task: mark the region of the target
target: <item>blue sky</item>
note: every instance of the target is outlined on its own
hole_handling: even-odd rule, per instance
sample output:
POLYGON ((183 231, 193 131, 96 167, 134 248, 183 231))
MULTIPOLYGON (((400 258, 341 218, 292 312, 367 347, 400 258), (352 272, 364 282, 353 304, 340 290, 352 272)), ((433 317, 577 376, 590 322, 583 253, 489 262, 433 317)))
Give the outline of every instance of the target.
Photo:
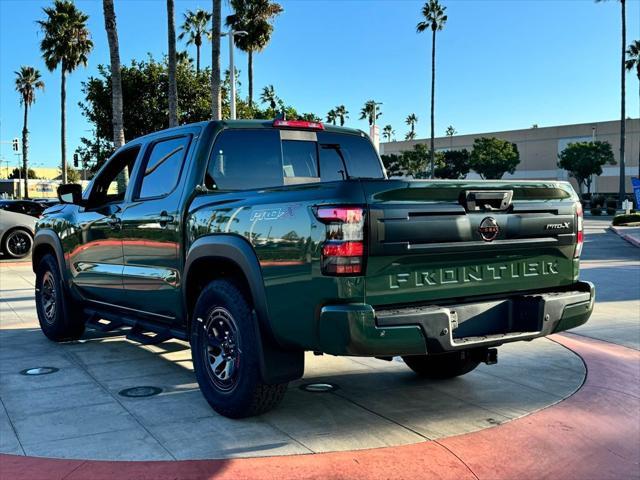
MULTIPOLYGON (((442 135, 450 123, 462 134, 522 128, 616 119, 619 115, 619 85, 620 11, 618 2, 595 3, 590 0, 487 1, 473 0, 443 0, 450 20, 437 38, 436 135, 442 135)), ((351 113, 347 125, 367 129, 366 123, 357 119, 362 104, 370 98, 384 103, 380 125, 393 124, 399 140, 407 130, 404 120, 410 112, 419 115, 418 137, 429 136, 430 35, 414 33, 423 1, 396 0, 280 0, 285 11, 276 21, 272 41, 265 51, 255 56, 255 90, 272 83, 281 97, 300 111, 311 111, 322 116, 333 106, 344 103, 351 113)), ((34 65, 42 71, 47 91, 39 94, 30 114, 31 161, 38 165, 57 166, 59 161, 59 70, 47 72, 38 50, 41 36, 35 21, 43 17, 41 8, 50 2, 38 0, 0 0, 0 139, 6 141, 21 135, 22 111, 14 85, 14 72, 22 65, 34 65)), ((149 51, 158 59, 166 50, 165 0, 115 0, 122 62, 144 58, 149 51)), ((87 67, 74 71, 68 79, 67 142, 69 159, 82 137, 90 135, 90 125, 85 121, 76 105, 82 98, 80 83, 96 72, 97 64, 108 64, 108 49, 100 0, 76 0, 78 7, 90 15, 89 26, 95 45, 87 67)), ((627 7, 628 41, 640 38, 640 0, 630 0, 627 7)), ((627 115, 638 117, 638 80, 628 73, 627 115)), ((210 8, 211 1, 176 0, 176 23, 180 25, 183 11, 199 7, 210 8)), ((246 57, 240 51, 236 58, 246 94, 246 57)), ((9 144, 0 144, 0 158, 16 163, 9 144)), ((227 63, 227 43, 223 38, 223 69, 227 63)), ((210 57, 208 44, 203 55, 205 65, 210 57)), ((230 13, 225 1, 223 15, 230 13)))

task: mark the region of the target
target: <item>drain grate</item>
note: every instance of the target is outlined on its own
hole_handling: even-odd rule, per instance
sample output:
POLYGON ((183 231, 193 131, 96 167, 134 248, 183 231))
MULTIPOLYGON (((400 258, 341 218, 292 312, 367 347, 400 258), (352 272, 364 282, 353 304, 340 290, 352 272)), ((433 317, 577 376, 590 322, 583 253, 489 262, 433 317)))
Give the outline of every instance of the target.
POLYGON ((338 389, 337 385, 329 383, 310 383, 306 384, 300 385, 300 389, 312 393, 325 393, 332 392, 338 389))
POLYGON ((133 387, 122 390, 119 393, 120 396, 131 398, 142 398, 157 395, 162 392, 162 389, 152 386, 136 386, 138 387, 133 387))
POLYGON ((45 375, 54 373, 59 371, 59 369, 54 367, 48 367, 36 367, 25 369, 19 372, 21 375, 32 376, 45 375))

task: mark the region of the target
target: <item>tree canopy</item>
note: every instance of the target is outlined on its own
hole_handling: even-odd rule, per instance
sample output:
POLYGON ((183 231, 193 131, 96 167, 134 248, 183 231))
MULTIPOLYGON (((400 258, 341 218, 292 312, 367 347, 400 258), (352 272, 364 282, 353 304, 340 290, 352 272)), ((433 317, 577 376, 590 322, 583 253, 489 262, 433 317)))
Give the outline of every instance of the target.
POLYGON ((468 150, 464 149, 460 150, 450 150, 442 152, 437 152, 436 157, 435 178, 452 179, 458 179, 465 178, 470 169, 469 160, 470 162, 470 154, 468 150))
POLYGON ((590 193, 593 175, 602 175, 602 167, 606 164, 616 164, 611 145, 607 142, 599 141, 589 142, 583 142, 571 143, 558 155, 559 159, 558 164, 561 169, 567 170, 572 177, 575 178, 581 193, 583 185, 587 188, 587 192, 590 193))
POLYGON ((470 157, 470 168, 477 172, 484 179, 500 179, 506 173, 513 174, 517 166, 520 162, 519 152, 516 144, 493 137, 483 137, 475 139, 472 151, 470 157))

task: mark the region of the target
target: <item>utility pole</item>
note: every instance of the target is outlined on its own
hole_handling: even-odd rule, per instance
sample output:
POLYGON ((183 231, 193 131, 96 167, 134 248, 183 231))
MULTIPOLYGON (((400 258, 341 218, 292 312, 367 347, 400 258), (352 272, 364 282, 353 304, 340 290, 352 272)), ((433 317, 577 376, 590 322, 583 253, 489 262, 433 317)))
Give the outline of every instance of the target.
POLYGON ((235 40, 235 36, 243 36, 247 35, 247 31, 235 31, 231 29, 227 32, 221 33, 221 36, 229 36, 229 60, 230 82, 230 118, 235 121, 236 118, 236 84, 234 60, 235 40))

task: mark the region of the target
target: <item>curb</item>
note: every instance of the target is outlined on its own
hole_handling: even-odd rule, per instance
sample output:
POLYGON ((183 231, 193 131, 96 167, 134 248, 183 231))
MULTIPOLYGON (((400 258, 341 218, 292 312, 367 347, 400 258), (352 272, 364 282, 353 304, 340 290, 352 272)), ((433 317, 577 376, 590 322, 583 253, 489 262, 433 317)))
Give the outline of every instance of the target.
POLYGON ((640 239, 635 237, 632 235, 625 233, 623 228, 616 227, 612 225, 609 229, 634 246, 640 248, 640 239))

